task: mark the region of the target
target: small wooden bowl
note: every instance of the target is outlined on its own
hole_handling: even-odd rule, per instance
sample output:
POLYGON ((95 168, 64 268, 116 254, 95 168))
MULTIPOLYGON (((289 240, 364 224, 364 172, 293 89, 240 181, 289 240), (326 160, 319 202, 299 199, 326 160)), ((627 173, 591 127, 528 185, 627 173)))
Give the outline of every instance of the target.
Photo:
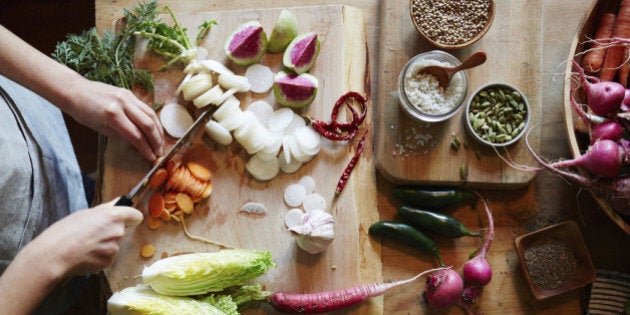
POLYGON ((515 245, 521 266, 534 296, 537 300, 541 300, 577 289, 591 283, 595 280, 596 274, 590 255, 578 226, 574 221, 566 221, 561 223, 546 227, 530 233, 520 236, 515 239, 515 245), (569 279, 562 285, 554 289, 547 290, 540 288, 535 284, 529 271, 525 259, 525 252, 536 240, 547 239, 560 241, 569 247, 577 260, 575 275, 569 279))
POLYGON ((493 22, 495 14, 495 1, 491 0, 488 15, 488 19, 483 29, 475 36, 469 40, 465 42, 458 44, 447 44, 439 42, 427 35, 421 27, 421 26, 417 24, 414 18, 414 11, 413 4, 414 0, 410 0, 410 17, 413 24, 415 28, 422 37, 433 45, 439 48, 444 49, 457 49, 465 47, 470 45, 474 43, 483 37, 487 32, 490 28, 493 22))

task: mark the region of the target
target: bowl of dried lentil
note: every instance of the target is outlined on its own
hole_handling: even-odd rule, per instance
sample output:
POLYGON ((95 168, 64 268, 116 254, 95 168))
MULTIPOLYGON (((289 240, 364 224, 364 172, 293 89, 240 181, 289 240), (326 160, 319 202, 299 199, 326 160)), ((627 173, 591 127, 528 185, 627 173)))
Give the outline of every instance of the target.
POLYGON ((410 0, 410 13, 411 19, 416 29, 420 34, 423 37, 433 45, 443 49, 455 49, 467 46, 481 39, 488 31, 493 21, 495 13, 495 4, 493 0, 410 0))
POLYGON ((519 236, 515 240, 515 245, 522 269, 534 296, 537 300, 541 300, 577 289, 593 282, 596 276, 595 269, 578 225, 573 221, 566 221, 519 236))
POLYGON ((477 142, 490 147, 506 147, 512 145, 525 135, 526 131, 529 126, 531 117, 531 109, 525 94, 516 87, 507 83, 495 82, 497 83, 488 83, 479 87, 476 91, 472 93, 465 107, 464 122, 467 131, 477 142))

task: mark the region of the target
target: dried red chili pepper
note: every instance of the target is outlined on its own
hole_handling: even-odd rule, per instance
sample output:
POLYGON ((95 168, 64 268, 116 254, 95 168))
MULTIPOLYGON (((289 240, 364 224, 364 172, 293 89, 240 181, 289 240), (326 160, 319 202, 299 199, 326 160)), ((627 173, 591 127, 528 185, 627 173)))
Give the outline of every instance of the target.
POLYGON ((333 106, 331 114, 331 121, 328 122, 316 119, 310 116, 305 116, 307 123, 313 127, 316 132, 328 139, 338 141, 350 140, 356 136, 360 125, 365 119, 367 112, 367 99, 357 92, 350 91, 339 98, 333 106), (344 104, 352 114, 352 120, 345 122, 340 122, 336 120, 340 109, 344 104), (354 100, 360 106, 360 113, 349 102, 349 100, 354 100))
POLYGON ((366 137, 367 133, 367 129, 358 143, 356 151, 354 155, 348 163, 338 182, 335 192, 335 197, 337 197, 342 191, 346 185, 352 171, 356 165, 364 147, 366 137))

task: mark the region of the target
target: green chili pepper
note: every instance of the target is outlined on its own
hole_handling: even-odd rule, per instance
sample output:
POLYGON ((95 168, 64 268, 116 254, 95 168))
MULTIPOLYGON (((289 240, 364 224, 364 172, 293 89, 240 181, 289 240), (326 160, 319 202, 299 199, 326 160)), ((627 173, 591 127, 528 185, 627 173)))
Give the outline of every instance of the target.
POLYGON ((445 266, 440 256, 437 244, 434 240, 425 235, 417 229, 407 224, 390 221, 378 221, 370 226, 368 231, 370 235, 372 235, 384 237, 399 241, 403 243, 416 248, 427 254, 431 254, 437 258, 439 264, 443 267, 445 266))
POLYGON ((407 204, 432 210, 457 206, 467 203, 474 204, 478 198, 474 193, 463 189, 453 188, 431 188, 415 186, 401 186, 393 189, 393 193, 395 197, 407 204))
POLYGON ((458 238, 465 236, 481 237, 481 235, 471 231, 463 225, 464 224, 449 215, 441 214, 408 206, 402 206, 398 208, 398 214, 416 228, 427 230, 440 235, 452 238, 458 238))

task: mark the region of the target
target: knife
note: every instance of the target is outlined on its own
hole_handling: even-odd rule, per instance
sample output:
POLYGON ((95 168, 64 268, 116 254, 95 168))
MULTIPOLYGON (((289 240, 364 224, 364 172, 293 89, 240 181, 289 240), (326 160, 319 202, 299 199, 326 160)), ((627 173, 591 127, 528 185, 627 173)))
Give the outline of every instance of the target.
POLYGON ((127 195, 121 196, 115 204, 115 206, 133 206, 133 199, 142 193, 146 188, 150 178, 156 171, 164 166, 175 154, 179 152, 181 148, 185 145, 201 126, 204 126, 207 121, 220 106, 208 105, 211 107, 203 112, 195 121, 182 137, 178 139, 174 145, 168 150, 166 154, 160 157, 160 161, 153 166, 146 174, 132 189, 127 195))

